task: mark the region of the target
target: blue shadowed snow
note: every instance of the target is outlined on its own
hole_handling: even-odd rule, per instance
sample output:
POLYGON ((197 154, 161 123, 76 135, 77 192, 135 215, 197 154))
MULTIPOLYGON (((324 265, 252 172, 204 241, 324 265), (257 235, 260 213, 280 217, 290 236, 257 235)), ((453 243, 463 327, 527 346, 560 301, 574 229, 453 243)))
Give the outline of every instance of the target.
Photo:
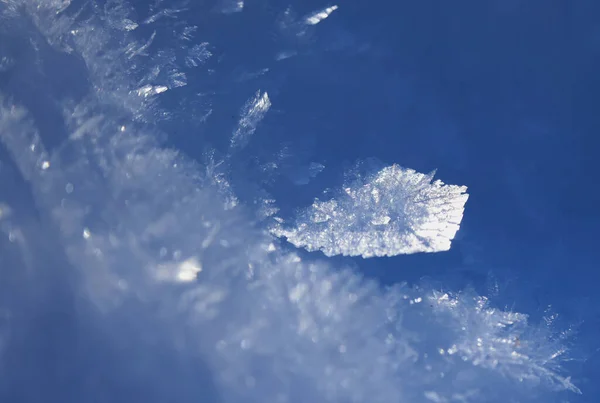
POLYGON ((0 400, 10 402, 265 402, 593 402, 600 391, 594 380, 600 375, 597 235, 600 193, 593 184, 598 172, 593 159, 600 122, 595 109, 600 63, 600 6, 590 0, 562 4, 537 1, 391 2, 239 1, 4 0, 0 2, 0 400), (448 185, 441 191, 430 181, 438 179, 448 185))

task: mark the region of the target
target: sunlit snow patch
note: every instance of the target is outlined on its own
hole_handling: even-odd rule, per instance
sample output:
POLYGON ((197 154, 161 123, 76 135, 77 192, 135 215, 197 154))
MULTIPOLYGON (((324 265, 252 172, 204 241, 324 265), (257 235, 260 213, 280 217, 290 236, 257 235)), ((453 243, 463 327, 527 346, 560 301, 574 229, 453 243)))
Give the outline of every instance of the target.
POLYGON ((446 185, 439 180, 433 181, 433 174, 423 174, 397 165, 393 165, 362 177, 358 175, 331 199, 326 201, 316 199, 312 205, 299 213, 293 226, 279 225, 272 230, 275 235, 283 237, 296 246, 312 251, 320 250, 327 256, 341 255, 370 257, 379 256, 390 256, 422 252, 436 252, 450 250, 451 242, 459 228, 468 194, 465 186, 446 185))

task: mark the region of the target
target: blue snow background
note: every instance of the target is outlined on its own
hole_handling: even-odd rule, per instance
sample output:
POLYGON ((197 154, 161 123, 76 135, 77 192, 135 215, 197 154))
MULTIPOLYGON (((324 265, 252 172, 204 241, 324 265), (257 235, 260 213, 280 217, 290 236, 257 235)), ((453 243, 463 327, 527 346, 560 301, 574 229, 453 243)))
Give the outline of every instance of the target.
MULTIPOLYGON (((600 148, 600 75, 600 3, 592 0, 388 1, 351 1, 344 1, 315 34, 301 40, 282 37, 271 28, 272 17, 291 4, 299 16, 324 7, 321 1, 249 2, 242 13, 227 16, 203 11, 212 9, 209 3, 192 4, 186 18, 200 27, 198 35, 219 50, 211 60, 215 72, 198 78, 206 91, 214 91, 213 114, 204 122, 195 121, 195 111, 183 111, 182 118, 160 123, 169 135, 168 143, 200 161, 208 146, 226 154, 230 132, 235 128, 240 107, 259 88, 268 91, 273 106, 248 147, 243 151, 231 183, 243 202, 252 200, 254 189, 246 185, 253 174, 251 156, 276 154, 284 143, 295 154, 287 175, 266 186, 286 214, 309 203, 321 190, 338 185, 345 168, 358 159, 372 157, 425 172, 437 169, 437 177, 450 184, 468 185, 470 196, 460 230, 450 252, 365 260, 334 258, 383 283, 416 282, 425 277, 456 291, 472 285, 480 295, 493 296, 495 305, 506 306, 540 320, 550 305, 562 324, 577 329, 572 355, 576 359, 565 367, 584 395, 568 397, 571 402, 594 402, 600 394, 600 354, 600 283, 598 239, 600 194, 596 157, 600 148), (289 179, 314 160, 327 168, 307 185, 299 186, 289 179), (273 57, 286 40, 303 55, 275 62, 273 57), (269 74, 250 76, 266 67, 269 74)), ((48 111, 44 102, 35 100, 40 86, 73 95, 87 86, 82 78, 61 76, 64 66, 78 62, 48 51, 57 79, 49 82, 25 70, 0 82, 1 88, 22 100, 50 133, 64 133, 55 111, 48 111), (33 87, 20 86, 30 79, 33 87)), ((44 373, 44 357, 51 361, 52 351, 31 351, 30 362, 19 362, 44 373)), ((15 182, 8 199, 28 200, 27 191, 15 182)), ((176 105, 179 94, 195 89, 186 87, 165 94, 164 102, 176 105)), ((19 47, 17 31, 10 40, 0 43, 0 47, 19 47)), ((56 339, 75 332, 66 320, 56 339)), ((20 343, 38 345, 29 332, 20 343)), ((148 5, 140 0, 134 4, 142 11, 148 5)), ((67 384, 53 387, 69 389, 67 384)))

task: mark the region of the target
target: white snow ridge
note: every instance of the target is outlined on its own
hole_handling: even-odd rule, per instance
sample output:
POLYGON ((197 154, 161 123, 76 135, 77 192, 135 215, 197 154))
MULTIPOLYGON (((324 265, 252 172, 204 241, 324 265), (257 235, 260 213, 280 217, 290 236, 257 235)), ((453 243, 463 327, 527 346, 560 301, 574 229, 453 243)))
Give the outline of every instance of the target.
POLYGON ((437 252, 450 250, 452 240, 459 229, 468 195, 465 186, 446 185, 440 180, 433 181, 433 174, 424 174, 393 164, 365 177, 359 176, 344 187, 335 198, 325 201, 316 199, 312 205, 300 212, 293 227, 289 228, 282 224, 271 230, 276 235, 285 238, 294 245, 312 251, 320 250, 327 256, 340 255, 369 257, 388 256, 421 252, 437 252))

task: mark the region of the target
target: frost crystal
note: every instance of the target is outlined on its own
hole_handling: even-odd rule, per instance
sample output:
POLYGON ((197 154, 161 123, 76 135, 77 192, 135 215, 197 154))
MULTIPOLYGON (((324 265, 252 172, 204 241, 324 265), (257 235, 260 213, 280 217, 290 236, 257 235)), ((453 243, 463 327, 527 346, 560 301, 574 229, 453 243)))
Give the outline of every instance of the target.
POLYGON ((164 86, 157 86, 145 85, 137 90, 137 94, 142 97, 148 97, 150 96, 159 94, 164 92, 168 90, 168 87, 164 86))
POLYGON ((205 42, 198 45, 196 45, 189 49, 188 54, 185 62, 187 67, 191 68, 193 67, 197 67, 207 61, 212 55, 208 48, 209 43, 205 42))
POLYGON ((231 147, 234 148, 238 147, 241 148, 245 146, 252 135, 256 130, 258 124, 264 117, 272 105, 267 92, 262 93, 258 90, 254 97, 247 101, 241 112, 241 117, 239 121, 238 126, 231 139, 231 147))
POLYGON ((280 224, 272 230, 275 235, 283 237, 296 246, 312 251, 320 250, 327 256, 340 255, 369 257, 428 252, 436 252, 450 250, 451 242, 459 228, 468 195, 464 186, 446 185, 438 180, 432 182, 434 174, 423 174, 393 164, 365 177, 359 176, 337 193, 337 197, 326 201, 316 199, 312 205, 299 213, 292 228, 280 224))
POLYGON ((338 8, 339 7, 336 5, 329 7, 322 10, 311 15, 306 18, 306 24, 311 25, 315 25, 327 18, 336 10, 338 9, 338 8))
POLYGON ((160 11, 147 18, 144 22, 144 24, 150 24, 154 23, 160 19, 165 18, 176 18, 178 17, 176 16, 186 10, 180 9, 164 9, 160 11))

